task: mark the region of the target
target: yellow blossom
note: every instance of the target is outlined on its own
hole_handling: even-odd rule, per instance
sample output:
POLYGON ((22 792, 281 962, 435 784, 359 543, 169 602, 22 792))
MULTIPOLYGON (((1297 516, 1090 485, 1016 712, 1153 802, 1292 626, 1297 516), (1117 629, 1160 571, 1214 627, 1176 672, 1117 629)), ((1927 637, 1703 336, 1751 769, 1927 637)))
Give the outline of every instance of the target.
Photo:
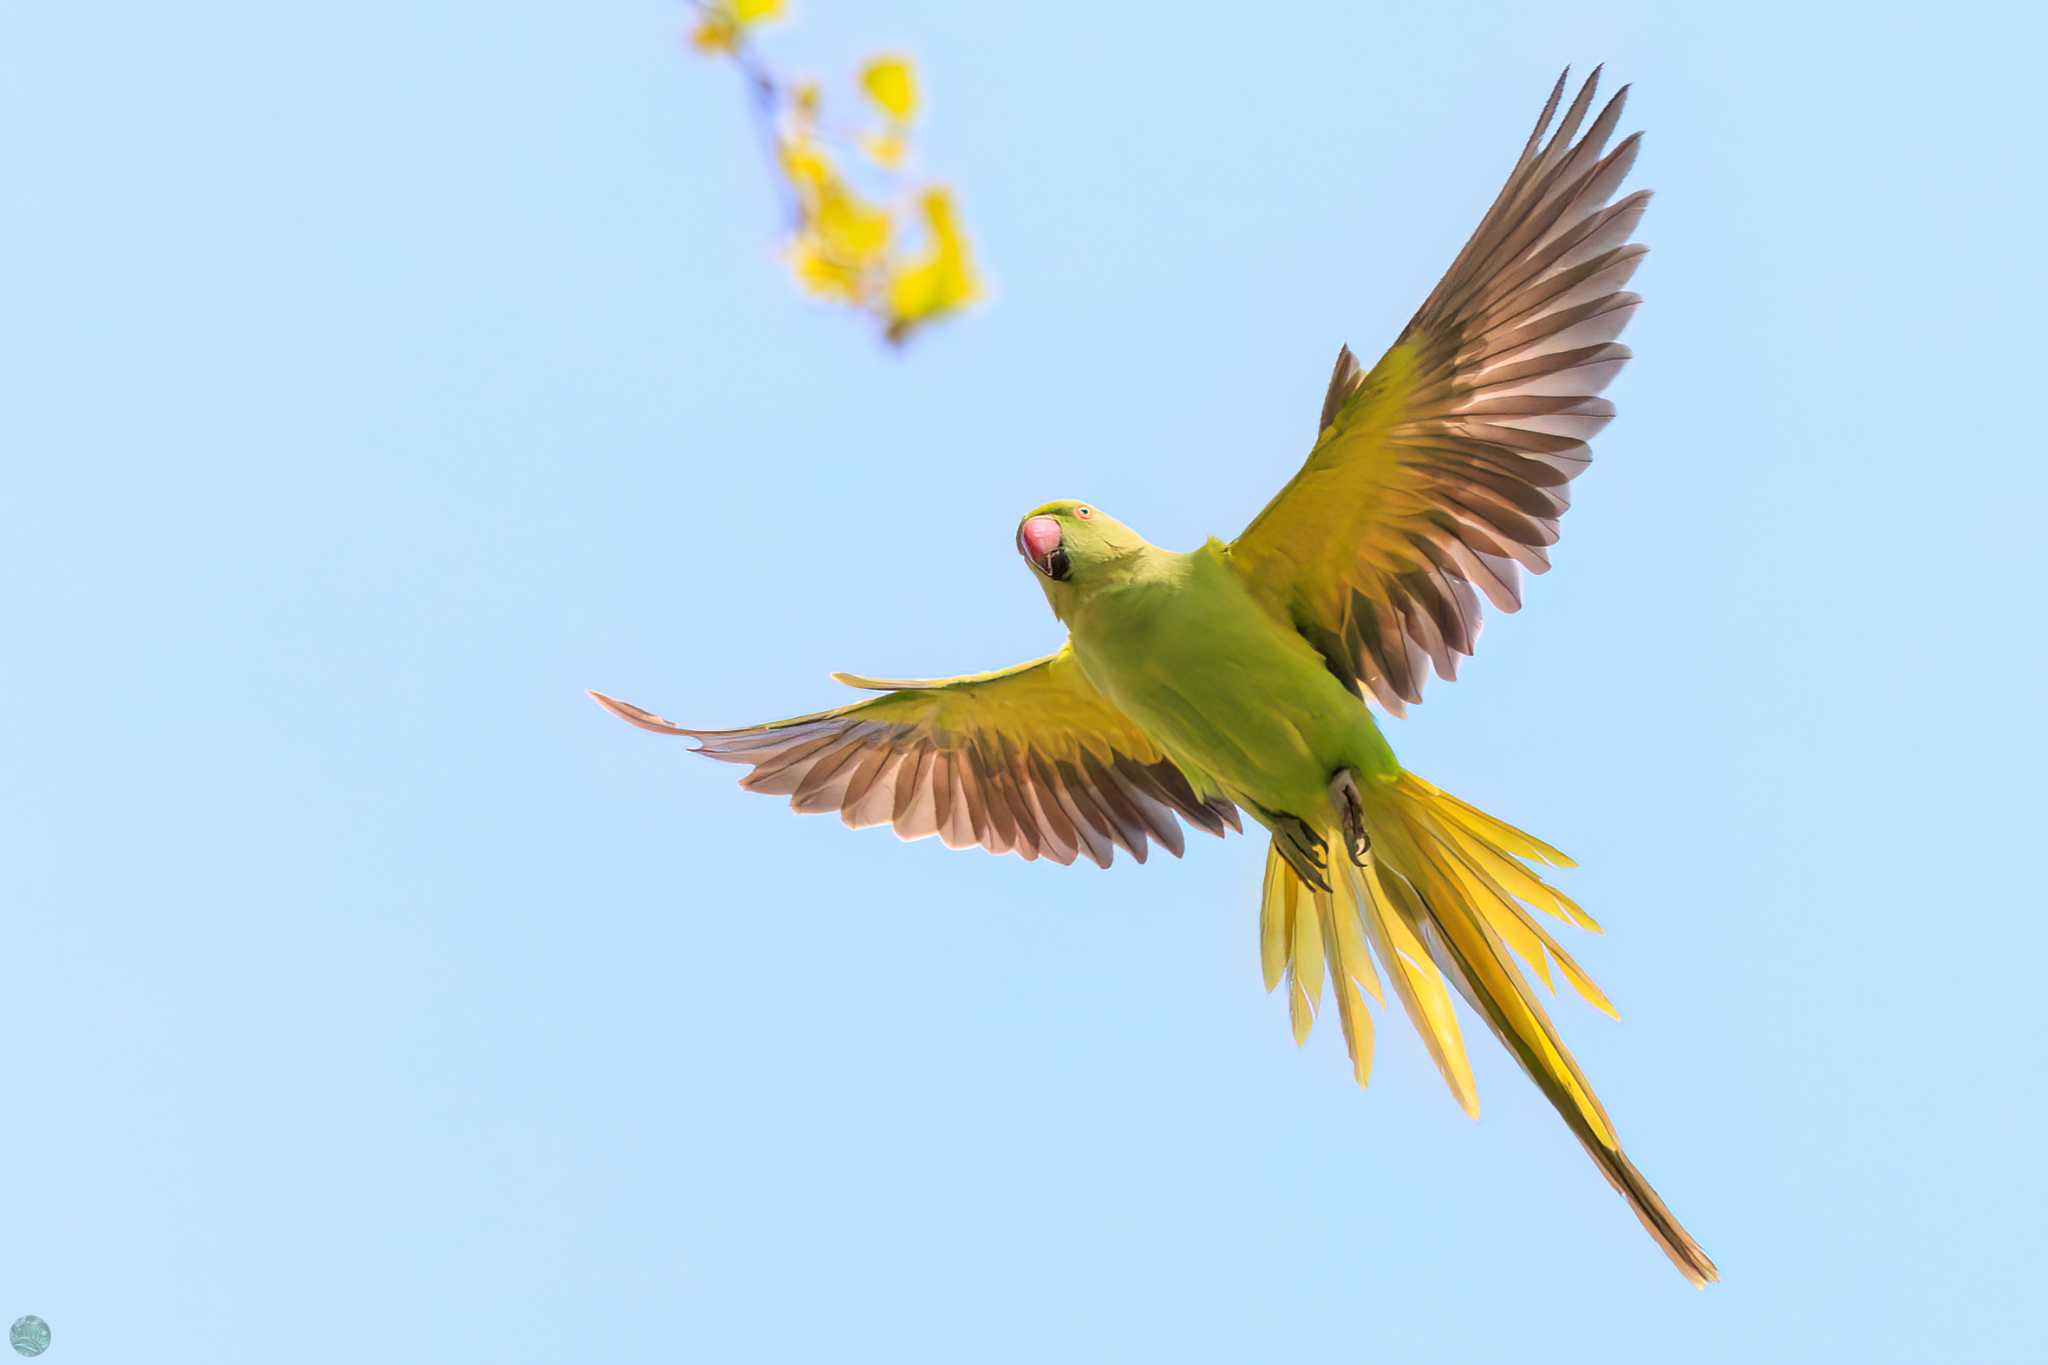
POLYGON ((735 51, 737 46, 738 29, 728 16, 714 12, 704 14, 692 31, 690 37, 691 44, 698 51, 705 54, 728 53, 735 51))
POLYGON ((893 171, 901 168, 908 154, 908 141, 899 130, 892 129, 886 132, 862 134, 859 139, 860 146, 875 163, 885 169, 893 171))
POLYGON ((868 277, 858 264, 833 255, 821 238, 811 235, 797 237, 790 247, 789 258, 791 269, 801 287, 814 296, 857 305, 863 304, 868 287, 868 277))
POLYGON ((797 222, 788 253, 792 270, 802 288, 818 296, 865 305, 880 294, 894 224, 887 210, 864 201, 846 182, 823 149, 805 138, 785 137, 780 146, 780 158, 796 200, 797 222))
POLYGON ((882 56, 869 61, 859 72, 859 81, 862 89, 882 111, 898 122, 907 122, 915 115, 918 99, 914 70, 909 59, 898 56, 882 56))
POLYGON ((691 43, 698 51, 709 54, 736 52, 742 37, 749 28, 780 17, 784 8, 784 0, 712 0, 701 7, 701 17, 691 33, 691 43))
POLYGON ((948 191, 935 187, 922 194, 919 206, 925 221, 928 244, 923 257, 894 271, 887 285, 887 338, 901 343, 915 327, 962 309, 980 297, 980 287, 948 191))
POLYGON ((756 108, 772 141, 774 166, 784 181, 789 217, 783 252, 794 283, 807 294, 851 308, 878 321, 891 343, 901 343, 917 327, 967 307, 980 296, 980 286, 949 192, 940 187, 917 188, 904 169, 911 156, 910 128, 920 106, 916 72, 907 57, 883 55, 858 69, 858 89, 880 117, 876 126, 829 137, 822 120, 821 86, 814 80, 787 81, 768 70, 748 47, 753 26, 781 17, 786 0, 695 0, 699 18, 690 40, 703 52, 740 56, 760 101, 756 108), (900 242, 899 221, 914 214, 922 226, 915 243, 900 242), (864 164, 843 165, 856 147, 864 164), (867 189, 885 196, 881 203, 867 197, 867 189))
POLYGON ((815 191, 837 179, 837 174, 823 150, 814 142, 803 136, 784 137, 779 144, 779 155, 785 175, 801 190, 815 191))

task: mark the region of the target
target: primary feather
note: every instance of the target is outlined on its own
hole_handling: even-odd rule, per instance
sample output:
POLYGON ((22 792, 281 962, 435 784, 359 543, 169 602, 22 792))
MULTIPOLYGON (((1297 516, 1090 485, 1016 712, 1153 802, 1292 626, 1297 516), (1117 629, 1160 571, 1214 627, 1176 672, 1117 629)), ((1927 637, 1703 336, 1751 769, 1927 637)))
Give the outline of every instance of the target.
POLYGON ((1520 608, 1519 570, 1542 573, 1568 501, 1568 483, 1591 460, 1587 440, 1614 415, 1601 393, 1631 353, 1615 340, 1640 300, 1622 289, 1647 248, 1627 242, 1650 197, 1646 190, 1609 203, 1637 155, 1639 134, 1602 153, 1626 102, 1625 86, 1574 142, 1597 85, 1596 69, 1547 142, 1543 137, 1563 91, 1562 77, 1496 201, 1442 280, 1370 373, 1343 349, 1325 397, 1320 437, 1305 465, 1232 545, 1232 556, 1259 593, 1300 627, 1342 679, 1396 714, 1420 699, 1427 670, 1452 680, 1460 658, 1473 653, 1481 624, 1480 594, 1503 612, 1520 608))

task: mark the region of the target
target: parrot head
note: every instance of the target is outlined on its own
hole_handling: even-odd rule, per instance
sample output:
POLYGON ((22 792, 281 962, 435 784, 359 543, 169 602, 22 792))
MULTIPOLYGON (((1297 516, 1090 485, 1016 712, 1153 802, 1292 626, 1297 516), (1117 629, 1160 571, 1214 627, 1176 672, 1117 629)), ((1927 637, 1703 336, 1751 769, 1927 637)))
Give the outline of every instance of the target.
POLYGON ((1146 542, 1134 531, 1089 504, 1070 500, 1045 504, 1028 515, 1017 528, 1017 549, 1034 570, 1057 611, 1073 590, 1084 590, 1108 567, 1148 547, 1146 542))

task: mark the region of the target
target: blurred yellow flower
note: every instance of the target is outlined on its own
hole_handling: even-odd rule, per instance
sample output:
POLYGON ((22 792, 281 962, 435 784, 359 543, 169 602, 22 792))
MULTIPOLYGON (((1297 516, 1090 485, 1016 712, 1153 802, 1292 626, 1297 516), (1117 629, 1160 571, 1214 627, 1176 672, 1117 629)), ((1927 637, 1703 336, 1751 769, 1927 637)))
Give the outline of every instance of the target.
POLYGON ((738 31, 736 26, 729 17, 715 13, 706 13, 691 31, 690 39, 692 46, 698 51, 705 54, 728 53, 736 50, 738 31))
POLYGON ((836 173, 823 150, 805 135, 785 136, 779 143, 779 155, 784 173, 800 191, 814 190, 836 178, 836 173))
POLYGON ((923 193, 918 204, 926 225, 927 251, 917 261, 898 268, 889 278, 886 301, 888 339, 899 344, 918 326, 960 310, 979 299, 981 289, 948 190, 935 186, 923 193))
POLYGON ((743 35, 750 27, 779 18, 784 10, 784 0, 706 0, 700 6, 700 19, 691 34, 691 43, 698 51, 709 54, 735 52, 743 35))
POLYGON ((803 137, 785 137, 779 155, 794 192, 797 221, 789 250, 790 265, 800 285, 813 295, 866 306, 879 294, 894 225, 888 210, 864 201, 844 180, 823 148, 803 137))
POLYGON ((836 255, 850 262, 865 264, 879 261, 888 248, 894 225, 888 211, 865 203, 841 185, 834 184, 817 206, 810 227, 811 232, 829 246, 836 255))
POLYGON ((908 154, 908 141, 902 133, 893 129, 887 132, 862 134, 859 139, 860 146, 876 164, 885 169, 893 171, 901 168, 908 154))
POLYGON ((819 238, 806 235, 797 238, 790 247, 789 258, 791 269, 801 287, 813 296, 861 306, 865 300, 866 278, 857 264, 833 256, 819 238))
POLYGON ((907 122, 915 115, 918 96, 913 66, 907 58, 896 56, 881 56, 870 61, 859 71, 859 81, 862 89, 882 111, 898 122, 907 122))
POLYGON ((787 81, 768 69, 748 43, 752 27, 782 17, 786 0, 692 0, 700 16, 690 40, 702 52, 734 57, 756 94, 753 106, 784 184, 789 218, 783 251, 793 279, 806 294, 858 310, 880 323, 888 340, 901 344, 917 327, 968 307, 982 292, 950 194, 943 187, 918 188, 905 169, 911 158, 910 128, 919 108, 918 78, 908 57, 877 55, 857 69, 858 88, 881 117, 879 128, 831 130, 823 121, 821 87, 815 80, 787 81), (912 201, 923 229, 914 255, 901 246, 897 217, 910 218, 912 201), (850 177, 836 158, 854 147, 865 155, 850 177), (880 202, 863 194, 863 185, 881 194, 880 202))

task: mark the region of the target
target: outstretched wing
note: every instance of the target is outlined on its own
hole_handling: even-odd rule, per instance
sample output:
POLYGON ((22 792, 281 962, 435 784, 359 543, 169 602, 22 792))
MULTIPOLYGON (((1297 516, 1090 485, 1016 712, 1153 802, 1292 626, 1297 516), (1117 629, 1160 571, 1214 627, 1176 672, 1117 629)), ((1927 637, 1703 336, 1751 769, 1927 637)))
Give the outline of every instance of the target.
POLYGON ((698 740, 698 753, 753 769, 740 783, 749 790, 788 796, 799 813, 837 811, 850 827, 888 823, 906 840, 938 835, 949 848, 975 846, 1070 864, 1080 855, 1106 868, 1119 846, 1143 863, 1152 840, 1179 856, 1185 848, 1180 819, 1216 835, 1242 827, 1231 801, 1198 792, 1164 753, 1093 688, 1066 646, 1057 653, 1010 669, 949 679, 880 681, 835 674, 841 681, 887 694, 829 711, 737 730, 687 730, 628 703, 592 691, 594 700, 641 729, 698 740))
POLYGON ((1426 667, 1451 680, 1460 657, 1472 654, 1481 623, 1475 587, 1504 612, 1520 606, 1518 568, 1542 573, 1568 499, 1567 483, 1590 461, 1587 439, 1612 417, 1612 405, 1598 396, 1631 353, 1615 341, 1640 300, 1622 289, 1647 248, 1629 242, 1650 196, 1643 190, 1609 203, 1635 159, 1640 133, 1602 153, 1625 105, 1625 86, 1578 137, 1600 77, 1596 68, 1546 143, 1544 138, 1565 87, 1562 75, 1505 186, 1451 267, 1393 346, 1368 374, 1343 350, 1325 400, 1320 437, 1305 465, 1231 547, 1231 558, 1257 594, 1315 644, 1339 679, 1396 714, 1420 698, 1426 667))

